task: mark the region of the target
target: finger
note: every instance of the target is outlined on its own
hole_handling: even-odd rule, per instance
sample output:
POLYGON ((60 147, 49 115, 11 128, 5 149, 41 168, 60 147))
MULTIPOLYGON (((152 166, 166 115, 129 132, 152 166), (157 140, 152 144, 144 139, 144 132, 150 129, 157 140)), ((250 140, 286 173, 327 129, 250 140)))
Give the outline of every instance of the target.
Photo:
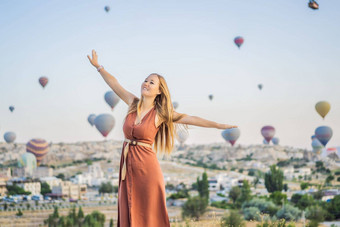
POLYGON ((91 63, 91 59, 89 55, 87 55, 88 58, 91 63))

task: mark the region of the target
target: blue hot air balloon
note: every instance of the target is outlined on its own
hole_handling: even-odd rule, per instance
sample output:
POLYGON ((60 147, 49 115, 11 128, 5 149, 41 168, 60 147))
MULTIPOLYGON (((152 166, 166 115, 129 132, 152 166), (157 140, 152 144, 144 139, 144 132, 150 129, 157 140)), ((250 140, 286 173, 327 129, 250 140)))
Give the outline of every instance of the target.
POLYGON ((112 91, 109 91, 105 93, 104 98, 107 103, 112 109, 113 110, 115 106, 116 106, 120 99, 118 95, 112 91))
POLYGON ((312 140, 317 137, 314 135, 312 135, 311 138, 312 140))
POLYGON ((12 113, 13 112, 15 108, 14 106, 10 106, 9 109, 12 113))
POLYGON ((264 144, 268 145, 269 143, 265 138, 263 141, 263 145, 264 144))
POLYGON ((94 120, 96 117, 96 115, 94 114, 90 114, 88 117, 88 121, 91 125, 92 127, 94 124, 94 120))
POLYGON ((107 13, 110 11, 110 7, 109 6, 105 6, 104 9, 107 13))
POLYGON ((314 138, 312 141, 311 146, 312 144, 313 151, 314 153, 319 154, 320 154, 322 150, 324 147, 321 143, 317 138, 314 138))
POLYGON ((114 117, 109 114, 100 114, 95 118, 94 123, 99 132, 105 137, 108 135, 113 128, 115 124, 115 120, 114 117))
POLYGON ((12 143, 14 142, 16 138, 16 134, 13 132, 6 132, 4 135, 4 140, 8 143, 12 143))
POLYGON ((176 109, 177 109, 179 104, 177 103, 179 102, 173 102, 173 108, 176 109))
POLYGON ((327 126, 322 126, 318 127, 315 131, 315 135, 318 140, 325 146, 326 146, 326 145, 331 138, 333 133, 331 128, 327 126))
POLYGON ((240 129, 238 128, 229 128, 231 129, 226 129, 223 131, 222 132, 222 137, 227 141, 233 146, 238 138, 239 138, 240 134, 240 129))
POLYGON ((21 168, 25 168, 27 172, 31 175, 33 174, 34 169, 38 168, 37 167, 37 161, 35 155, 31 153, 27 152, 23 153, 18 160, 18 167, 21 168))
POLYGON ((273 136, 272 141, 274 145, 278 145, 279 143, 279 138, 275 137, 274 138, 273 136))

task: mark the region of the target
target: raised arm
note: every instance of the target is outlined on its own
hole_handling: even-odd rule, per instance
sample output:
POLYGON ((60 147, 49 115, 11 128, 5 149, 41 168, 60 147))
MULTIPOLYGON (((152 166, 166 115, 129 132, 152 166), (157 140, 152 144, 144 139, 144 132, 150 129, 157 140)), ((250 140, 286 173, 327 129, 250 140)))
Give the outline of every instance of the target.
MULTIPOLYGON (((176 123, 191 125, 199 126, 202 127, 213 128, 222 129, 235 128, 238 126, 225 124, 215 123, 217 122, 207 120, 196 116, 192 116, 185 114, 184 113, 184 117, 181 119, 175 122, 176 123)), ((175 111, 173 113, 173 118, 177 118, 180 114, 175 111)))
MULTIPOLYGON (((109 73, 103 68, 101 68, 99 72, 105 81, 114 92, 129 106, 130 106, 136 96, 125 89, 121 86, 116 78, 109 73)), ((88 54, 87 56, 91 64, 98 69, 100 66, 98 62, 98 57, 95 51, 93 49, 92 52, 92 60, 88 54)))

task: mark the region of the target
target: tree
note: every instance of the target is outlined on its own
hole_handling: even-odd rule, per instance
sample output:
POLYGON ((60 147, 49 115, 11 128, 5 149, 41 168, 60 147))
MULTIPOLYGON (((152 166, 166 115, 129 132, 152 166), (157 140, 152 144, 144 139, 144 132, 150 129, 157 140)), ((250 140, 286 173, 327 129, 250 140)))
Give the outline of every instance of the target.
POLYGON ((284 184, 283 187, 283 189, 286 193, 288 190, 288 184, 284 184))
POLYGON ((270 199, 277 205, 282 205, 283 203, 283 201, 287 201, 287 195, 283 193, 280 192, 280 191, 276 191, 270 194, 270 199))
POLYGON ((299 219, 301 215, 301 211, 297 208, 292 206, 293 205, 285 204, 276 214, 277 218, 280 219, 285 219, 286 221, 297 220, 299 219))
POLYGON ((241 190, 238 186, 234 186, 234 188, 233 186, 229 192, 229 198, 232 199, 233 203, 235 203, 237 199, 240 195, 241 194, 241 190))
POLYGON ((209 201, 209 188, 208 177, 206 172, 205 171, 202 175, 202 180, 199 180, 199 178, 197 178, 197 189, 199 193, 200 197, 205 198, 206 198, 207 201, 209 201))
POLYGON ((273 166, 270 166, 270 170, 269 172, 265 174, 265 186, 268 192, 281 191, 282 191, 283 187, 283 180, 284 176, 282 171, 275 165, 271 165, 273 166))
POLYGON ((109 227, 113 227, 114 223, 113 225, 113 219, 110 219, 110 222, 109 227))
POLYGON ((16 216, 21 217, 23 214, 20 208, 16 214, 16 216))
POLYGON ((197 196, 193 197, 189 197, 189 198, 186 203, 182 206, 182 216, 183 218, 188 217, 188 216, 196 219, 197 220, 199 220, 201 215, 203 215, 206 211, 207 205, 208 207, 208 202, 206 198, 204 197, 197 196))
POLYGON ((105 183, 103 183, 101 184, 99 189, 99 193, 112 193, 114 192, 114 188, 113 185, 109 182, 105 183))
POLYGON ((300 185, 301 190, 304 190, 308 188, 309 184, 308 182, 302 182, 300 185))
POLYGON ((46 183, 46 182, 42 182, 44 183, 41 183, 41 193, 44 197, 47 193, 51 193, 51 190, 49 184, 46 183))
POLYGON ((241 193, 237 200, 236 199, 237 204, 239 207, 245 202, 251 200, 252 197, 251 194, 250 186, 247 180, 244 180, 243 183, 243 185, 241 189, 241 193))
POLYGON ((334 197, 328 204, 327 209, 330 214, 334 215, 335 219, 339 219, 340 217, 340 195, 338 195, 334 197))
POLYGON ((244 227, 245 225, 244 221, 242 217, 238 211, 236 210, 230 210, 229 214, 227 216, 223 216, 221 220, 221 227, 244 227))
POLYGON ((63 173, 59 173, 56 177, 64 181, 65 179, 65 175, 63 173))
POLYGON ((256 176, 254 180, 253 179, 253 184, 256 189, 257 184, 261 183, 260 182, 260 178, 256 176))

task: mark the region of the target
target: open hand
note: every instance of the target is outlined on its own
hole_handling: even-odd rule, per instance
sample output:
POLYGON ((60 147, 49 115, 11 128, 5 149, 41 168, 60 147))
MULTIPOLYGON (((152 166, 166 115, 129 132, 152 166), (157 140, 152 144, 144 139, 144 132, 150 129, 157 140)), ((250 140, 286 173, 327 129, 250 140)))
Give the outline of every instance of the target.
POLYGON ((236 128, 239 126, 224 124, 218 124, 218 129, 225 129, 236 128))
POLYGON ((87 56, 90 62, 94 67, 98 68, 100 65, 98 63, 98 57, 95 50, 92 50, 92 60, 88 54, 87 56))

